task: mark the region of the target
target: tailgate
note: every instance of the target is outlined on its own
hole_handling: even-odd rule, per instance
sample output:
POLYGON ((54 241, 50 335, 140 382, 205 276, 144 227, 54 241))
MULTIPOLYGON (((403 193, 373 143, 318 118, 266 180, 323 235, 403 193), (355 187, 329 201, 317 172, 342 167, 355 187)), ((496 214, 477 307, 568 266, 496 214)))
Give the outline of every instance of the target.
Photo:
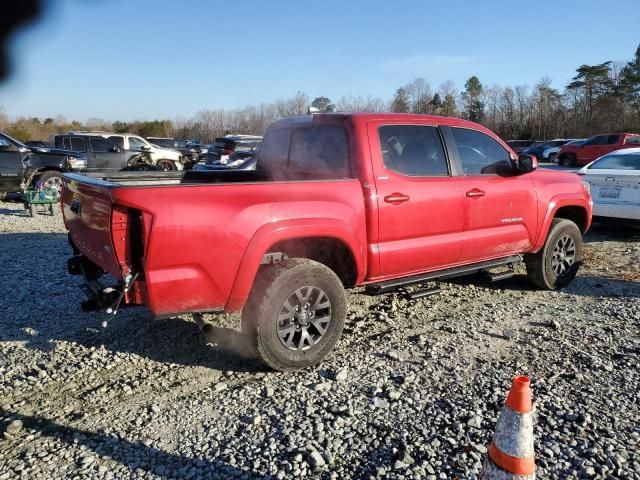
POLYGON ((117 185, 112 183, 72 174, 65 174, 63 178, 63 189, 61 197, 62 207, 65 223, 69 232, 70 239, 73 243, 87 258, 107 272, 115 276, 120 276, 120 266, 114 252, 111 230, 112 205, 110 195, 110 189, 117 185))
POLYGON ((635 173, 631 174, 626 174, 617 172, 616 174, 590 174, 586 179, 591 185, 591 193, 595 203, 629 204, 640 205, 640 175, 635 173))

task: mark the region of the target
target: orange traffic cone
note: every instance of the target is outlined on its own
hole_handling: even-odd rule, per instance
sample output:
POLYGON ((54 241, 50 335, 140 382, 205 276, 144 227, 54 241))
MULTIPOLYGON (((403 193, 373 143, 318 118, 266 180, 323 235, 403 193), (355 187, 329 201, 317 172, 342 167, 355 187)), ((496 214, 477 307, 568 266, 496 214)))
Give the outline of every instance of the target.
POLYGON ((498 419, 493 440, 488 449, 488 456, 484 463, 481 479, 486 480, 535 480, 535 461, 534 456, 532 395, 529 378, 525 376, 515 376, 509 394, 498 419))

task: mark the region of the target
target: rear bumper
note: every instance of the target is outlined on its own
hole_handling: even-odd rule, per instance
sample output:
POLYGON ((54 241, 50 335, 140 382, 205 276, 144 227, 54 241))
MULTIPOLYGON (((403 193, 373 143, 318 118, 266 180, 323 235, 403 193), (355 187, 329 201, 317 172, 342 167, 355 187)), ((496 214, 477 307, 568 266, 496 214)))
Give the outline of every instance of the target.
POLYGON ((123 306, 144 305, 148 303, 146 284, 145 280, 139 280, 137 275, 130 276, 120 279, 106 277, 103 270, 82 254, 76 254, 67 260, 67 269, 70 274, 82 276, 83 282, 80 287, 86 298, 81 304, 82 311, 97 311, 110 309, 112 312, 123 306))
POLYGON ((593 216, 598 217, 618 218, 628 220, 636 220, 640 221, 640 204, 624 203, 603 203, 598 201, 593 204, 593 216))

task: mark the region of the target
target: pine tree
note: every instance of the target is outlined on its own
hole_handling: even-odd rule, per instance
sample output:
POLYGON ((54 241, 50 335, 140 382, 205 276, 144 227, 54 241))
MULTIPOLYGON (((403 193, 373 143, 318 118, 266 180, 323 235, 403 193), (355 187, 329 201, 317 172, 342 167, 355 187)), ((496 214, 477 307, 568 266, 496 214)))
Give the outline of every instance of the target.
POLYGON ((633 60, 626 64, 621 73, 621 80, 619 90, 623 98, 633 110, 636 116, 635 123, 635 128, 640 128, 640 44, 635 53, 633 60))
POLYGON ((410 106, 408 96, 406 90, 403 88, 399 88, 396 93, 391 105, 391 111, 397 113, 408 113, 410 110, 410 106))
POLYGON ((484 110, 485 106, 482 97, 484 89, 478 77, 472 75, 465 84, 465 90, 462 94, 462 97, 464 105, 464 114, 466 118, 472 121, 481 123, 484 119, 484 110))

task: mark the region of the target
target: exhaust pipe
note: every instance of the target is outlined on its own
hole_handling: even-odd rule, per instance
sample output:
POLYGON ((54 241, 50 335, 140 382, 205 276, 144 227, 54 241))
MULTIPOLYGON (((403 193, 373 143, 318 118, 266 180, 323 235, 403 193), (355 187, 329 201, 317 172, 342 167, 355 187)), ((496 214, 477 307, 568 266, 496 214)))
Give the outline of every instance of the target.
POLYGON ((193 313, 192 317, 202 334, 211 334, 213 331, 213 325, 210 323, 205 321, 203 315, 200 313, 193 313))

